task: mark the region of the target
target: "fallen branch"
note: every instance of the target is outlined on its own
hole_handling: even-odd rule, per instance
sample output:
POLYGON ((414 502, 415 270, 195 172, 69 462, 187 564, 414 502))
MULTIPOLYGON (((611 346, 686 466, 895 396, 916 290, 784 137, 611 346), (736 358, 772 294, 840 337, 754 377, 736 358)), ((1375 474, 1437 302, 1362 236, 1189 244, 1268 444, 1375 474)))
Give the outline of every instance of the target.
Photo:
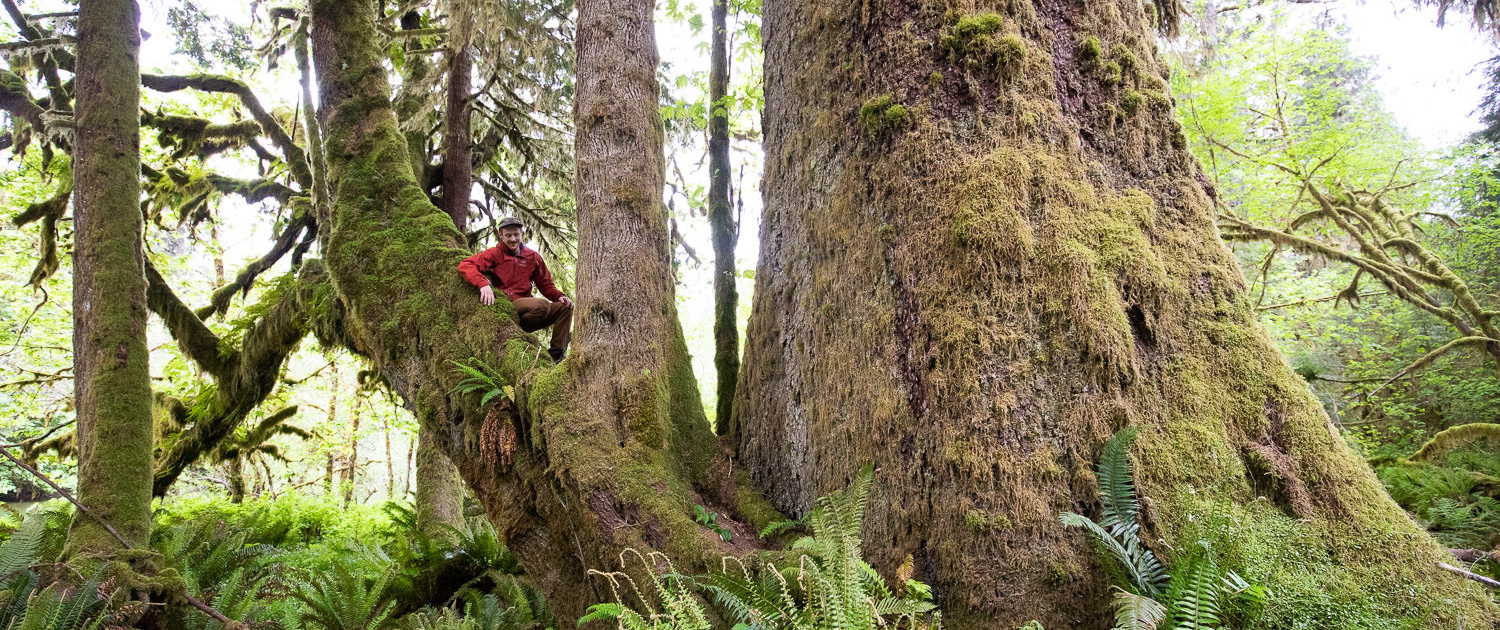
MULTIPOLYGON (((36 469, 26 464, 11 454, 8 448, 0 446, 0 454, 17 466, 25 470, 51 487, 62 496, 77 507, 79 511, 96 521, 102 526, 127 550, 135 550, 134 546, 117 531, 109 522, 81 503, 67 491, 36 469)), ((222 624, 227 628, 242 626, 195 597, 189 593, 183 593, 188 603, 222 624)))
POLYGON ((1439 567, 1458 574, 1464 577, 1482 584, 1490 588, 1500 590, 1500 581, 1495 580, 1442 562, 1437 563, 1439 567))

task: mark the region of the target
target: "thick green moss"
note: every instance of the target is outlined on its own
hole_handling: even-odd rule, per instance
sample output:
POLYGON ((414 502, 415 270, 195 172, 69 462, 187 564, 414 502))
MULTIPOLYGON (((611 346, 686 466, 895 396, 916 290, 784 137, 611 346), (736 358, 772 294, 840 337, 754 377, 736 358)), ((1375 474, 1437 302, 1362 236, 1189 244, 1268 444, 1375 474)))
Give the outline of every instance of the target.
POLYGON ((1102 50, 1100 41, 1097 37, 1090 35, 1080 42, 1078 49, 1078 55, 1079 59, 1085 62, 1091 62, 1095 61, 1100 57, 1102 50))
POLYGON ((908 125, 910 121, 910 114, 905 106, 895 102, 894 97, 888 93, 867 100, 861 107, 859 113, 860 122, 867 132, 872 135, 879 135, 889 131, 900 130, 908 125))

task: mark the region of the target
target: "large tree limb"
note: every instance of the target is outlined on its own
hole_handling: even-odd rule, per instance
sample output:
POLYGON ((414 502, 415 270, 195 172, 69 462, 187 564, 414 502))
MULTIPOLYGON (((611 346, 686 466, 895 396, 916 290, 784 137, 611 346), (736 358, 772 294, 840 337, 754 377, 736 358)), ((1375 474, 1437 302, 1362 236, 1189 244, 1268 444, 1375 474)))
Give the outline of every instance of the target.
POLYGON ((245 335, 231 365, 222 366, 223 377, 218 379, 213 398, 206 408, 194 408, 189 418, 189 426, 168 443, 159 445, 155 467, 154 494, 162 496, 185 468, 219 445, 275 388, 286 359, 309 330, 309 322, 313 313, 328 314, 326 278, 320 265, 309 264, 303 266, 295 279, 289 278, 266 298, 269 302, 264 314, 245 335))
POLYGON ((145 267, 148 284, 147 296, 148 306, 162 321, 185 355, 202 369, 218 380, 228 380, 239 361, 238 350, 230 350, 225 354, 219 337, 209 329, 197 315, 178 298, 156 268, 148 259, 145 267))

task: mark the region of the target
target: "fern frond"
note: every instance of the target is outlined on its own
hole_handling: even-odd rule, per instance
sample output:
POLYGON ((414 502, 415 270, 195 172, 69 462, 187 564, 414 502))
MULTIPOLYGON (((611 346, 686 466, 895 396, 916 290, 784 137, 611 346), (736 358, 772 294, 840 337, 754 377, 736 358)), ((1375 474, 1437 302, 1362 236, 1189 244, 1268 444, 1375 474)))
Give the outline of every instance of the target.
POLYGON ((1127 529, 1137 528, 1138 504, 1132 474, 1129 449, 1137 434, 1136 428, 1126 428, 1115 435, 1106 444, 1097 467, 1101 517, 1100 524, 1118 536, 1127 529))
POLYGON ((41 551, 46 525, 46 519, 39 515, 31 515, 26 518, 19 527, 0 547, 0 578, 7 577, 35 563, 41 551))
POLYGON ((1065 527, 1081 528, 1088 532, 1105 552, 1125 571, 1131 586, 1140 594, 1157 597, 1161 595, 1161 585, 1165 580, 1165 570, 1150 550, 1133 538, 1124 543, 1113 534, 1091 519, 1071 512, 1065 512, 1060 515, 1060 520, 1065 527))
POLYGON ((1156 630, 1167 614, 1167 607, 1153 598, 1128 592, 1115 586, 1115 592, 1112 602, 1115 613, 1116 624, 1114 630, 1156 630))

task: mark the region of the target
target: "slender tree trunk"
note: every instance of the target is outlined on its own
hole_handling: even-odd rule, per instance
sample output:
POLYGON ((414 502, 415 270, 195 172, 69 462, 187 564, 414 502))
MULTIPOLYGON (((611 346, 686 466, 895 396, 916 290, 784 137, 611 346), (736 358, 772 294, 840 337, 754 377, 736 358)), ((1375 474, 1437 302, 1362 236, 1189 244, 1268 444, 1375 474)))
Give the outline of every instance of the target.
MULTIPOLYGON (((138 204, 140 194, 139 87, 139 9, 134 0, 88 0, 81 5, 78 27, 77 93, 73 277, 74 348, 78 454, 78 499, 108 522, 133 546, 145 547, 150 531, 150 505, 153 469, 152 438, 152 408, 146 339, 147 308, 143 248, 143 219, 138 204)), ((72 555, 109 555, 123 547, 99 522, 79 514, 68 535, 72 555)))
MULTIPOLYGON (((329 376, 330 380, 330 394, 328 404, 328 423, 330 430, 338 426, 338 401, 341 396, 342 384, 341 376, 336 360, 330 364, 329 376)), ((330 497, 334 496, 336 475, 339 471, 338 466, 339 457, 335 455, 335 450, 339 450, 333 443, 329 443, 330 450, 327 456, 327 468, 325 482, 325 493, 330 497)))
POLYGON ((410 496, 412 491, 411 487, 414 468, 414 464, 416 449, 415 439, 408 441, 405 471, 403 479, 403 485, 402 498, 410 496))
POLYGON ((732 503, 721 512, 773 519, 775 514, 736 487, 703 413, 675 312, 662 187, 661 125, 658 117, 652 6, 648 0, 592 0, 578 5, 577 188, 579 215, 578 326, 574 354, 560 366, 533 364, 536 349, 516 324, 507 300, 487 309, 455 270, 464 254, 462 236, 416 185, 392 109, 370 6, 358 0, 313 0, 314 42, 331 183, 337 185, 329 237, 323 246, 335 288, 347 310, 351 345, 369 359, 403 397, 462 474, 511 548, 543 587, 560 615, 572 615, 607 596, 607 588, 588 577, 587 569, 614 569, 621 549, 670 549, 684 571, 703 567, 730 549, 691 520, 694 504, 732 503), (516 396, 481 408, 477 399, 454 393, 462 376, 452 365, 475 359, 497 366, 516 396), (368 273, 370 261, 380 261, 381 274, 368 273), (483 436, 512 436, 494 442, 483 436))
POLYGON ((737 320, 738 297, 736 287, 735 252, 738 228, 730 206, 729 103, 726 98, 729 76, 727 25, 727 0, 713 0, 711 64, 709 83, 710 110, 709 131, 710 184, 708 217, 711 226, 714 255, 714 311, 715 365, 717 377, 716 429, 721 436, 730 433, 733 403, 739 369, 739 340, 737 320))
POLYGON ((1134 451, 1149 543, 1173 556, 1206 541, 1285 601, 1332 601, 1377 619, 1417 618, 1424 627, 1489 626, 1497 615, 1483 594, 1436 569, 1444 552, 1389 499, 1364 462, 1353 453, 1257 324, 1238 267, 1215 233, 1212 198, 1175 122, 1147 13, 1136 0, 1072 3, 912 2, 878 5, 852 0, 817 3, 767 0, 764 9, 767 174, 756 297, 735 411, 738 455, 777 506, 799 515, 871 461, 878 475, 865 532, 867 556, 878 569, 890 570, 911 554, 920 579, 932 583, 948 627, 1013 628, 1034 617, 1046 627, 1106 627, 1110 594, 1086 537, 1059 526, 1059 511, 1089 511, 1096 498, 1093 466, 1103 440, 1124 426, 1142 427, 1134 451), (1421 604, 1382 594, 1423 592, 1421 604))
POLYGON ((462 234, 468 231, 469 204, 472 185, 472 161, 470 141, 470 120, 469 95, 471 88, 472 63, 469 46, 473 28, 473 0, 451 0, 448 4, 450 8, 448 71, 448 80, 443 143, 443 162, 442 207, 462 234))
POLYGON ((351 418, 345 450, 346 461, 340 480, 343 502, 347 507, 353 500, 359 457, 358 449, 359 429, 361 421, 361 399, 357 398, 352 405, 351 418))
POLYGON ((243 503, 246 493, 246 485, 243 462, 243 458, 235 457, 224 463, 229 487, 229 498, 231 503, 243 503))
POLYGON ((211 239, 210 244, 213 254, 213 263, 215 278, 215 287, 221 287, 226 284, 225 269, 223 259, 222 245, 220 240, 218 228, 218 218, 216 214, 209 223, 210 227, 210 235, 211 239))
POLYGON ((387 501, 393 501, 397 500, 394 494, 395 483, 393 454, 390 437, 391 429, 389 419, 387 416, 383 421, 382 434, 383 434, 385 450, 385 458, 387 466, 387 501))

